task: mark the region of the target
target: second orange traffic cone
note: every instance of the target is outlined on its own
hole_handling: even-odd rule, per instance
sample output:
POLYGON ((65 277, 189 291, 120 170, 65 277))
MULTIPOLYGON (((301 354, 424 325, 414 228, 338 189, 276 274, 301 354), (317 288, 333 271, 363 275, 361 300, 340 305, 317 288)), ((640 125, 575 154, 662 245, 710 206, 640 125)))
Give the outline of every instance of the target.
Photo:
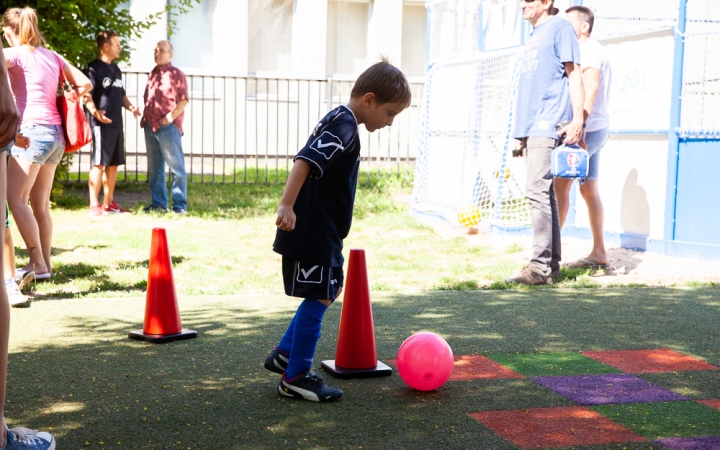
POLYGON ((165 228, 154 228, 152 232, 151 253, 149 263, 149 271, 146 298, 144 325, 142 330, 135 330, 128 333, 128 338, 155 343, 163 343, 178 340, 191 339, 197 337, 197 331, 182 329, 172 271, 172 266, 165 228))
POLYGON ((351 249, 339 328, 335 360, 322 361, 321 367, 334 376, 340 378, 357 378, 387 376, 392 375, 392 368, 377 360, 373 318, 364 249, 351 249))

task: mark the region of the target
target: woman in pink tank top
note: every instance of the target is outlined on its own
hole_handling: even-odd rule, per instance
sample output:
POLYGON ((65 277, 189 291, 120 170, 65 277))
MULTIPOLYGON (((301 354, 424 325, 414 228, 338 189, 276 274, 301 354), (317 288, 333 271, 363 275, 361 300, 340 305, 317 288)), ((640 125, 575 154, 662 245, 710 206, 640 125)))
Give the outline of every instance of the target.
POLYGON ((22 118, 19 132, 22 136, 11 150, 7 173, 7 190, 8 204, 28 251, 30 262, 22 271, 34 271, 36 280, 50 279, 52 271, 50 259, 52 235, 52 219, 50 213, 50 195, 57 165, 64 154, 65 142, 62 127, 62 120, 56 105, 60 70, 62 70, 80 97, 92 88, 91 83, 81 71, 64 61, 62 57, 41 46, 46 43, 38 28, 38 18, 33 8, 9 8, 2 17, 4 35, 12 48, 5 49, 4 54, 11 86, 22 118))

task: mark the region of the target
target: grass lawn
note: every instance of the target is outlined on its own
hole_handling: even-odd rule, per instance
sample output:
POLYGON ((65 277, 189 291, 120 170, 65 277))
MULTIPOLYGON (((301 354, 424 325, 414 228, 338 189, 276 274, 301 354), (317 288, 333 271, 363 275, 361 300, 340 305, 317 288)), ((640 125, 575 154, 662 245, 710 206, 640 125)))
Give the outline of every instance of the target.
MULTIPOLYGON (((326 376, 328 383, 346 391, 343 400, 333 405, 286 400, 277 395, 278 376, 262 369, 262 361, 281 335, 299 302, 282 294, 279 256, 272 252, 274 211, 282 186, 225 186, 192 184, 190 216, 132 214, 89 220, 81 191, 70 188, 54 213, 56 227, 53 281, 35 285, 33 305, 26 309, 13 309, 6 416, 9 425, 52 430, 62 449, 105 449, 448 448, 517 448, 468 414, 487 411, 570 406, 574 403, 526 378, 450 381, 435 393, 414 392, 397 376, 365 380, 337 380, 326 376), (127 340, 127 331, 142 327, 151 228, 166 227, 184 327, 199 331, 198 339, 160 346, 127 340)), ((394 358, 403 339, 418 331, 433 331, 445 337, 456 355, 482 355, 513 361, 512 355, 535 355, 515 359, 517 371, 535 364, 553 365, 552 353, 560 354, 557 372, 568 373, 578 351, 668 348, 720 366, 720 290, 713 288, 672 288, 580 289, 582 274, 567 274, 558 288, 471 291, 482 277, 499 281, 518 266, 507 255, 459 238, 443 239, 416 221, 394 197, 410 193, 400 178, 369 182, 358 191, 357 217, 345 248, 366 248, 372 294, 378 356, 383 362, 394 358)), ((642 378, 691 399, 720 399, 720 371, 643 374, 642 378)), ((314 366, 324 359, 334 359, 341 300, 327 312, 314 366)), ((686 436, 688 427, 646 424, 639 434, 653 440, 658 432, 686 436)), ((621 445, 598 445, 585 448, 659 448, 652 441, 621 445)), ((120 187, 127 198, 147 196, 145 185, 120 187)), ((638 408, 621 411, 628 424, 638 408)), ((579 374, 594 367, 584 361, 579 374)), ((18 252, 19 263, 26 261, 26 253, 18 252)))

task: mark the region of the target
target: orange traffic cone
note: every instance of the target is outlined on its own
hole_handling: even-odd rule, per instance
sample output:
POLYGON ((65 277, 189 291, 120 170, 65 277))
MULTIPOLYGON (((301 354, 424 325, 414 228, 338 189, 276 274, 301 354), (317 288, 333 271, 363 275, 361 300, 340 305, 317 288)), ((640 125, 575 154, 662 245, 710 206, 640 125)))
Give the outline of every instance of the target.
POLYGON ((155 343, 164 343, 177 340, 191 339, 197 337, 197 331, 182 329, 172 272, 172 267, 165 228, 154 228, 152 234, 151 253, 149 263, 149 271, 146 298, 146 304, 143 330, 135 330, 128 333, 128 338, 155 343))
POLYGON ((338 335, 338 339, 336 351, 336 359, 322 362, 321 367, 334 376, 340 378, 358 378, 388 376, 392 374, 392 368, 377 360, 373 318, 364 250, 360 249, 351 249, 338 335))

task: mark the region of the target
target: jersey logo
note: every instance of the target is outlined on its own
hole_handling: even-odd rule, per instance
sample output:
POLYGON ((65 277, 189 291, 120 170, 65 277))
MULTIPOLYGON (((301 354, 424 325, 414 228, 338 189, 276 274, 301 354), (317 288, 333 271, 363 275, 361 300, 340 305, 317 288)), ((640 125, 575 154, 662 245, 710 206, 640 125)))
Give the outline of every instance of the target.
POLYGON ((307 283, 318 284, 322 283, 323 279, 323 267, 319 265, 311 265, 309 264, 301 266, 301 262, 297 262, 296 270, 297 276, 297 282, 302 283, 307 283))
POLYGON ((122 88, 123 87, 123 83, 122 79, 117 79, 114 81, 109 77, 105 77, 102 82, 102 85, 104 89, 106 89, 110 86, 122 88))
POLYGON ((310 146, 310 148, 323 155, 326 160, 330 160, 339 149, 341 152, 345 149, 340 138, 326 131, 325 130, 310 146))

